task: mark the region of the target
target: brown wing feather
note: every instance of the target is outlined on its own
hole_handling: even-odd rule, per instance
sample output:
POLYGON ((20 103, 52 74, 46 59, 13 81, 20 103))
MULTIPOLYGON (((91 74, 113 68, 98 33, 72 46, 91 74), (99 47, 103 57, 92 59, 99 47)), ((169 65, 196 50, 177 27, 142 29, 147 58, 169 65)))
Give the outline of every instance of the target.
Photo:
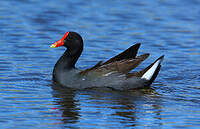
POLYGON ((96 65, 90 68, 80 72, 80 75, 84 75, 88 73, 88 72, 93 70, 101 66, 102 65, 102 61, 99 61, 96 65))
POLYGON ((116 56, 111 58, 105 62, 104 61, 103 65, 108 64, 112 62, 119 61, 125 59, 132 59, 136 57, 138 50, 141 44, 140 43, 136 43, 138 44, 135 44, 130 47, 121 53, 116 56))
MULTIPOLYGON (((134 76, 138 77, 142 77, 144 74, 145 73, 159 60, 165 57, 164 56, 164 55, 160 57, 155 61, 147 67, 145 68, 139 72, 128 73, 127 76, 129 78, 134 76)), ((159 66, 159 68, 160 68, 160 67, 159 66)), ((159 72, 159 71, 158 70, 158 72, 159 72)))
POLYGON ((114 57, 113 57, 105 62, 103 64, 102 61, 99 62, 94 66, 90 68, 80 72, 81 75, 84 75, 91 71, 92 71, 99 68, 101 66, 103 66, 109 64, 113 62, 120 61, 126 59, 134 59, 136 56, 139 48, 141 44, 140 43, 136 43, 138 44, 135 44, 130 47, 121 53, 114 57))
POLYGON ((101 66, 96 69, 94 69, 94 72, 105 74, 113 71, 119 72, 125 74, 126 74, 130 71, 135 68, 145 60, 149 55, 150 54, 144 54, 140 56, 139 56, 134 59, 126 59, 118 61, 117 61, 104 65, 101 66))

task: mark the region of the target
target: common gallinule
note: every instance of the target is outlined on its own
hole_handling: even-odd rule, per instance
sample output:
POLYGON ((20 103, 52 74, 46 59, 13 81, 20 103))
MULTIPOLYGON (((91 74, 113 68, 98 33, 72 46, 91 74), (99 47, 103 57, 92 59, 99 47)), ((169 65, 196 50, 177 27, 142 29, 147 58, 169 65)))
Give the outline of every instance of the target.
POLYGON ((112 58, 104 62, 100 61, 94 66, 85 70, 80 70, 75 68, 75 65, 83 50, 83 42, 82 38, 78 33, 74 32, 68 32, 59 40, 50 46, 53 48, 63 46, 67 48, 67 49, 57 62, 54 67, 53 72, 53 80, 54 82, 63 86, 78 89, 90 88, 95 87, 109 87, 114 89, 123 90, 141 88, 146 86, 150 86, 155 79, 159 72, 161 67, 161 63, 164 58, 164 55, 158 58, 157 60, 147 67, 139 72, 129 72, 138 66, 143 61, 149 56, 149 53, 144 54, 139 56, 136 56, 138 50, 140 46, 140 43, 135 44, 123 52, 112 58))

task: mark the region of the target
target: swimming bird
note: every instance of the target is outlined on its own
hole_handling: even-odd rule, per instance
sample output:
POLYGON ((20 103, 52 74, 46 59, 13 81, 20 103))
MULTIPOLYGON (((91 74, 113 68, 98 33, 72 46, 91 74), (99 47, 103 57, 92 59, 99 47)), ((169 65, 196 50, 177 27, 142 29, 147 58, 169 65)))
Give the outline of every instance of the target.
POLYGON ((157 76, 159 72, 161 67, 161 63, 164 59, 164 55, 161 56, 151 64, 149 66, 138 72, 132 71, 145 60, 149 55, 149 53, 144 54, 137 56, 138 50, 141 44, 137 43, 133 45, 124 51, 117 55, 104 62, 100 61, 92 67, 84 70, 76 69, 75 65, 81 54, 83 50, 83 40, 81 36, 76 32, 66 32, 64 36, 59 40, 54 43, 49 47, 54 48, 62 46, 68 48, 59 59, 55 65, 53 71, 53 80, 55 83, 65 87, 76 89, 81 89, 97 87, 106 87, 118 90, 125 90, 141 88, 151 85, 157 76))

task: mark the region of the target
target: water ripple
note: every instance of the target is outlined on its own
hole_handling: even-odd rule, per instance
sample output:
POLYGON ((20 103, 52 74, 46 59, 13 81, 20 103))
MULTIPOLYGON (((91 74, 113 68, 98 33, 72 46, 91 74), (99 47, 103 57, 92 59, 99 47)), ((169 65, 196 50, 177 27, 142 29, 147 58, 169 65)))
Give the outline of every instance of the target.
POLYGON ((200 38, 199 19, 199 1, 195 0, 185 1, 187 0, 149 1, 78 1, 57 1, 21 0, 19 1, 15 0, 9 1, 1 0, 0 15, 0 99, 1 104, 0 109, 1 119, 0 117, 1 128, 18 128, 22 129, 33 128, 126 128, 194 128, 199 126, 199 104, 200 100, 199 96, 200 64, 200 46, 199 42, 200 38), (160 73, 151 89, 145 89, 137 91, 120 92, 109 89, 97 89, 77 91, 61 87, 56 87, 52 84, 51 77, 52 70, 54 65, 63 52, 65 48, 49 49, 50 44, 60 39, 66 31, 75 31, 80 33, 84 39, 85 45, 84 51, 80 59, 76 65, 80 68, 87 68, 95 64, 101 60, 106 60, 124 50, 136 42, 142 42, 139 54, 150 52, 151 56, 139 67, 142 68, 148 65, 161 55, 165 53, 165 59, 160 73))

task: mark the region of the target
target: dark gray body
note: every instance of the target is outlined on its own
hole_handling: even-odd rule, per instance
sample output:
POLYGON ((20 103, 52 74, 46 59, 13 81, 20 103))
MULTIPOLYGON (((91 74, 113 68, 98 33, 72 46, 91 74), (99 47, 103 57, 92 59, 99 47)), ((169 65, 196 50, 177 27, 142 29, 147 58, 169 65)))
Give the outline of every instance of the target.
POLYGON ((80 70, 73 69, 73 70, 65 72, 60 73, 55 79, 54 77, 54 81, 65 87, 73 88, 76 89, 95 88, 107 87, 112 88, 118 90, 125 90, 132 89, 141 88, 145 87, 148 83, 148 81, 144 79, 137 77, 126 78, 126 76, 122 74, 115 72, 111 72, 102 76, 98 76, 97 73, 92 72, 87 75, 83 76, 79 75, 80 70))
POLYGON ((108 87, 119 90, 124 90, 131 89, 142 88, 152 83, 156 77, 160 69, 162 60, 163 60, 164 56, 162 56, 153 63, 141 71, 139 72, 130 73, 131 70, 135 68, 150 55, 147 53, 136 57, 138 50, 140 46, 140 43, 133 45, 121 53, 111 58, 105 62, 101 62, 101 61, 94 66, 88 69, 81 71, 75 68, 75 65, 83 50, 83 41, 81 37, 78 33, 74 32, 66 32, 67 36, 63 39, 63 38, 55 43, 55 45, 62 43, 67 49, 59 59, 54 67, 53 74, 53 78, 54 82, 63 86, 72 88, 77 89, 81 89, 97 87, 108 87))

